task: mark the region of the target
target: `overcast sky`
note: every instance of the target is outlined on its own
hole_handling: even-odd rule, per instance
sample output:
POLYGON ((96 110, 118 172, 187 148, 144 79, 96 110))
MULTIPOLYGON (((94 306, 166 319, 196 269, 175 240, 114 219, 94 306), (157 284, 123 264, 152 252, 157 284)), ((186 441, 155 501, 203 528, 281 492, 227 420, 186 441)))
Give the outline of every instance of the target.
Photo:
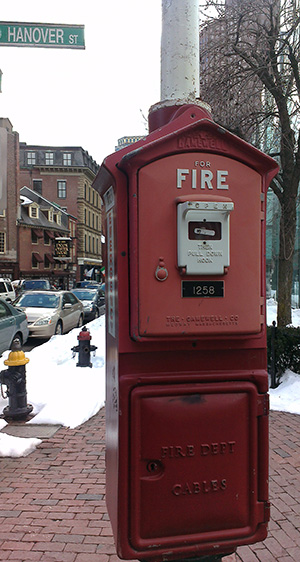
POLYGON ((0 47, 0 67, 3 73, 0 100, 0 116, 9 118, 15 131, 19 133, 21 141, 30 144, 61 146, 82 146, 100 164, 105 156, 113 152, 118 138, 128 135, 144 135, 146 130, 143 114, 147 117, 149 107, 160 100, 160 49, 161 27, 161 0, 52 0, 48 2, 41 0, 11 0, 1 3, 1 22, 59 23, 85 25, 85 50, 21 47, 0 47))

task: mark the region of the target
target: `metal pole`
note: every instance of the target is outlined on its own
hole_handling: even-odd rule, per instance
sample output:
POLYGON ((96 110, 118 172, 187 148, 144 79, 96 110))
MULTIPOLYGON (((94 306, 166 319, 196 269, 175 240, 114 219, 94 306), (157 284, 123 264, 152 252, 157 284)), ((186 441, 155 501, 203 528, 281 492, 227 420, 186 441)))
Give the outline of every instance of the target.
POLYGON ((151 106, 148 117, 149 123, 149 132, 152 132, 170 121, 179 109, 183 107, 196 106, 202 110, 202 118, 211 119, 211 109, 209 105, 199 99, 200 80, 199 75, 199 0, 162 0, 162 27, 161 50, 161 101, 151 106))
POLYGON ((276 328, 276 322, 274 321, 272 322, 271 333, 271 369, 270 367, 271 375, 271 388, 274 389, 276 388, 276 348, 275 344, 276 328))
POLYGON ((162 28, 161 51, 161 100, 182 100, 191 101, 199 97, 199 18, 198 14, 199 8, 199 0, 162 0, 162 28))

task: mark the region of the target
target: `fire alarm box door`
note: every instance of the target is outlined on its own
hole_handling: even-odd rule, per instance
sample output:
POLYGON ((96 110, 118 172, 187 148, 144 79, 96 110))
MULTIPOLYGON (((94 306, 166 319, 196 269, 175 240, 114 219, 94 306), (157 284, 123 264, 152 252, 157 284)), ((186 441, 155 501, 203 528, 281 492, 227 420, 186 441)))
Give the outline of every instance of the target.
POLYGON ((154 544, 166 549, 182 544, 189 544, 223 540, 234 540, 254 535, 259 524, 264 522, 265 497, 259 497, 258 453, 257 449, 258 413, 259 394, 255 385, 249 382, 219 382, 135 387, 131 394, 131 412, 132 432, 130 464, 131 491, 130 534, 133 547, 138 551, 150 549, 154 544))
POLYGON ((262 312, 263 302, 262 256, 263 238, 262 232, 263 208, 262 178, 260 174, 246 165, 228 157, 213 154, 183 153, 162 158, 144 166, 138 172, 138 183, 131 195, 131 263, 132 267, 131 300, 131 335, 135 339, 185 338, 189 337, 260 333, 264 320, 262 312), (203 170, 200 164, 208 168, 203 170))
POLYGON ((183 202, 179 202, 177 206, 177 228, 178 266, 185 274, 192 275, 202 275, 206 274, 215 275, 224 275, 226 268, 228 268, 230 263, 229 224, 230 213, 234 207, 233 201, 218 201, 207 198, 203 201, 199 200, 195 201, 191 200, 183 202), (214 259, 200 260, 197 258, 207 256, 214 259))

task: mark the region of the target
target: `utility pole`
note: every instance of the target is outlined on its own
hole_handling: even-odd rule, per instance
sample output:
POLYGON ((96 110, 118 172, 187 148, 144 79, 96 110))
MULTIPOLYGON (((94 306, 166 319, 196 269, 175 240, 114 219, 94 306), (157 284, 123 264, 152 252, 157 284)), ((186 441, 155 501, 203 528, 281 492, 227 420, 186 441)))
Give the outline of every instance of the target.
POLYGON ((149 115, 149 128, 150 132, 169 121, 172 116, 181 107, 191 105, 201 107, 210 119, 211 117, 211 109, 209 105, 201 101, 199 97, 200 80, 199 75, 199 0, 162 0, 162 27, 161 50, 161 101, 150 108, 149 115))

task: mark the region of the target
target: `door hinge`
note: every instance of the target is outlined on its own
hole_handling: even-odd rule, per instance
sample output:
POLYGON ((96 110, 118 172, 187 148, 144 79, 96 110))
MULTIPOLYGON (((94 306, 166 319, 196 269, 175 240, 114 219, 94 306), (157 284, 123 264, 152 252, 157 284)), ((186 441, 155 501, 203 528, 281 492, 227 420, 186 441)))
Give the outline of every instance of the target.
POLYGON ((257 410, 257 415, 260 416, 267 416, 269 413, 269 396, 268 394, 258 395, 257 410))

